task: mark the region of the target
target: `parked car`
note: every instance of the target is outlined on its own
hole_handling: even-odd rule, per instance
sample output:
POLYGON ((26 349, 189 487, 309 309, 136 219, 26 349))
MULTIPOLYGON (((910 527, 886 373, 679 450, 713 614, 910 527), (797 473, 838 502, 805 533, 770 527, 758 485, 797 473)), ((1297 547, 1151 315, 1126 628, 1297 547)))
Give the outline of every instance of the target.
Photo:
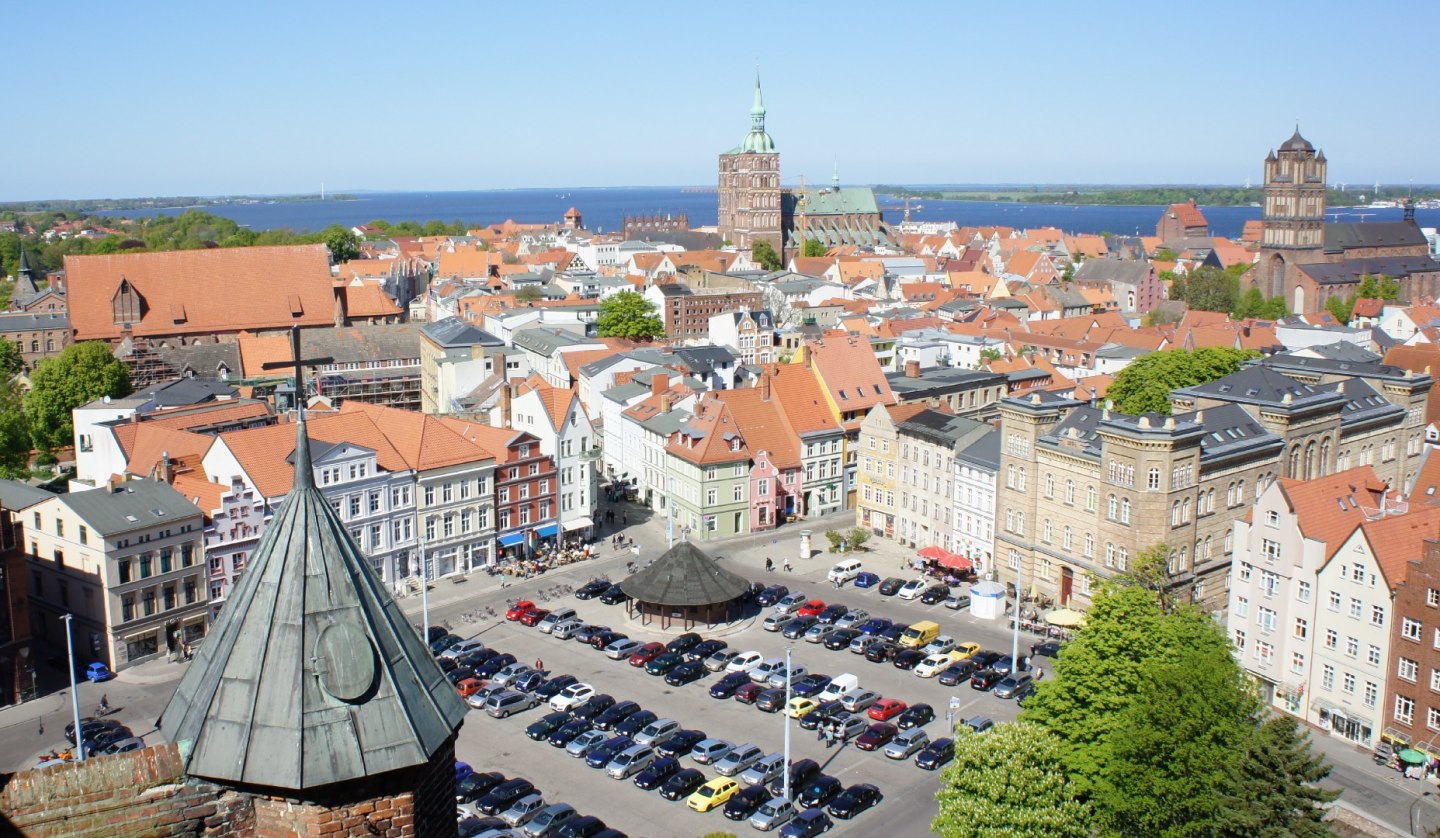
POLYGON ((988 668, 977 672, 971 676, 970 685, 972 689, 980 691, 988 691, 994 688, 1003 678, 1003 675, 995 670, 988 668))
POLYGON ((506 782, 507 778, 499 772, 473 772, 464 778, 456 782, 456 803, 472 803, 482 797, 498 785, 506 782))
POLYGON ((831 802, 827 808, 828 813, 838 818, 850 819, 860 814, 879 803, 883 796, 876 785, 865 783, 859 783, 849 787, 831 802))
POLYGON ((596 694, 594 687, 586 683, 577 682, 563 689, 551 699, 550 706, 556 711, 568 711, 583 704, 596 694))
POLYGON ((537 607, 529 610, 522 614, 517 621, 518 622, 528 627, 535 627, 547 616, 551 613, 550 610, 537 607))
POLYGON ((728 648, 728 641, 716 639, 706 639, 682 652, 686 662, 704 661, 714 654, 728 648))
POLYGON ((933 741, 918 753, 915 758, 916 765, 925 770, 938 770, 954 758, 954 743, 952 738, 942 738, 933 741))
POLYGON ((504 686, 508 686, 512 681, 521 676, 535 670, 530 665, 517 662, 512 662, 495 674, 492 680, 495 683, 504 686))
POLYGON ((683 663, 683 656, 679 653, 667 652, 658 656, 645 665, 645 671, 652 676, 662 676, 671 669, 683 663))
POLYGON ((1042 641, 1035 644, 1031 647, 1031 656, 1045 656, 1053 659, 1057 657, 1064 644, 1057 641, 1042 641))
POLYGON ((927 724, 935 718, 935 713, 931 705, 924 703, 918 703, 910 706, 895 719, 896 726, 903 730, 921 727, 927 724))
POLYGON ((921 728, 912 728, 899 732, 884 748, 884 753, 887 758, 894 759, 907 759, 930 743, 929 734, 921 728))
POLYGON ((529 794, 516 801, 508 808, 500 814, 501 819, 511 827, 518 827, 522 826, 540 812, 546 805, 543 798, 540 794, 529 794))
POLYGON ((827 675, 816 673, 810 673, 792 682, 791 688, 794 695, 804 697, 812 697, 817 695, 831 683, 831 678, 827 675))
POLYGON ((928 587, 921 593, 919 599, 923 604, 932 605, 942 603, 950 594, 950 587, 944 584, 936 584, 928 587))
POLYGON ((881 582, 878 587, 878 592, 883 596, 895 596, 902 588, 906 584, 906 580, 896 577, 888 577, 881 582))
POLYGON ((964 725, 968 727, 975 733, 982 734, 988 731, 994 727, 994 722, 990 718, 982 716, 976 716, 964 721, 964 725))
POLYGON ((687 808, 699 812, 707 812, 714 808, 722 806, 740 791, 740 786, 738 782, 732 779, 722 777, 713 779, 707 782, 689 796, 686 801, 687 808))
POLYGON ((908 671, 913 670, 926 657, 924 653, 918 649, 908 648, 903 648, 896 652, 891 662, 896 668, 908 671))
POLYGON ((702 678, 706 673, 703 664, 698 661, 693 661, 682 663, 670 669, 664 676, 665 683, 670 686, 682 686, 702 678))
POLYGON ((743 788, 726 803, 722 811, 727 819, 739 821, 749 819, 770 796, 765 788, 759 785, 751 785, 743 788))
POLYGON ((967 593, 952 592, 944 601, 944 606, 952 610, 957 610, 969 608, 971 603, 971 596, 967 593))
POLYGON ((652 711, 643 709, 630 715, 614 728, 616 732, 634 737, 658 719, 658 714, 652 711))
POLYGON ((901 600, 911 600, 919 598, 923 592, 930 584, 929 580, 925 577, 917 577, 905 583, 896 594, 901 600))
POLYGON ((687 768, 675 773, 662 783, 659 793, 664 798, 673 801, 688 797, 706 782, 705 775, 699 769, 687 768))
POLYGON ((608 645, 603 649, 605 656, 613 660, 632 659, 646 644, 632 638, 624 638, 608 645))
POLYGON ((955 663, 950 652, 930 654, 913 667, 913 672, 917 677, 926 678, 936 677, 955 663))
POLYGON ((481 650, 485 648, 484 642, 475 637, 470 639, 462 640, 448 648, 440 654, 440 658, 446 658, 457 659, 462 657, 467 654, 481 650))
POLYGON ((703 662, 706 669, 711 672, 718 672, 726 669, 733 660, 741 654, 736 650, 726 649, 722 649, 713 653, 709 656, 703 662))
POLYGON ((506 718, 517 713, 527 711, 538 705, 541 701, 532 695, 512 690, 507 690, 490 696, 487 702, 486 709, 490 716, 497 718, 506 718))
POLYGON ((842 707, 847 711, 853 713, 868 709, 881 699, 881 695, 871 690, 861 689, 854 689, 842 695, 839 700, 842 707))
POLYGON ((848 609, 848 610, 836 620, 834 624, 840 629, 856 628, 865 622, 870 618, 869 612, 861 608, 848 609))
POLYGON ((597 729, 608 731, 613 729, 631 715, 638 712, 642 709, 637 702, 627 700, 618 702, 604 711, 594 719, 594 724, 597 729))
POLYGON ((837 713, 846 713, 838 700, 823 701, 817 706, 800 716, 799 723, 802 729, 809 730, 815 730, 822 724, 837 713))
POLYGON ((862 572, 857 575, 853 581, 853 585, 858 588, 870 588, 875 586, 880 583, 880 578, 877 574, 870 572, 862 572))
POLYGON ((862 634, 871 635, 879 635, 880 633, 889 629, 895 625, 894 621, 883 617, 873 617, 860 626, 862 634))
POLYGON ((765 752, 759 746, 752 743, 745 743, 732 749, 723 757, 714 763, 715 770, 722 776, 732 777, 740 773, 753 765, 765 756, 765 752))
POLYGON ((875 635, 868 635, 862 633, 850 642, 848 649, 852 653, 864 656, 873 644, 887 642, 875 635))
POLYGON ((681 770, 679 759, 672 757, 659 757, 637 775, 633 782, 635 786, 643 790, 653 790, 657 788, 673 775, 681 770))
POLYGON ((752 682, 763 684, 769 679, 770 675, 779 668, 785 666, 783 658, 770 658, 749 670, 749 676, 752 682))
POLYGON ((528 779, 516 778, 500 784, 476 801, 477 808, 486 815, 496 815, 508 808, 521 798, 536 792, 535 786, 528 779))
POLYGON ((556 731, 572 720, 567 713, 557 711, 546 714, 526 727, 525 734, 533 740, 540 741, 546 740, 556 731))
POLYGON ((766 682, 770 687, 783 687, 788 682, 793 682, 802 678, 808 674, 808 668, 802 664, 794 663, 788 667, 783 663, 772 671, 766 682))
POLYGON ((523 827, 523 834, 529 838, 538 838, 553 834, 569 821, 579 816, 575 809, 568 804, 561 803, 551 805, 544 808, 529 820, 523 827))
POLYGON ((569 820, 548 835, 554 838, 599 838, 604 833, 609 831, 603 820, 594 816, 580 816, 569 820))
POLYGON ((993 691, 994 695, 1001 699, 1014 699, 1021 690, 1032 688, 1033 679, 1029 674, 1018 673, 1009 675, 996 684, 993 691))
POLYGON ((940 684, 946 686, 955 686, 968 680, 979 668, 977 662, 972 658, 958 661, 941 671, 937 679, 940 684))
POLYGON ((692 729, 683 729, 673 734, 661 741, 655 746, 658 754, 663 757, 671 757, 678 758, 690 754, 696 745, 708 738, 703 731, 692 729))
MULTIPOLYGON (((789 784, 793 796, 802 786, 819 777, 822 773, 820 765, 814 760, 805 758, 793 762, 789 769, 790 775, 789 784)), ((784 784, 782 778, 778 777, 770 783, 768 789, 773 796, 780 796, 783 792, 784 784)))
POLYGON ((626 595, 618 583, 611 586, 597 597, 598 601, 607 605, 614 605, 626 600, 626 595))
POLYGON ((864 719, 846 712, 841 712, 834 715, 823 723, 829 732, 832 738, 842 742, 863 734, 867 729, 867 725, 864 719))
POLYGON ((829 831, 834 825, 829 816, 819 806, 805 810, 794 817, 780 832, 781 838, 813 838, 829 831))
POLYGON ((616 701, 613 697, 607 694, 598 694, 593 696, 583 704, 570 711, 573 718, 592 721, 605 711, 614 705, 616 701))
POLYGON ((816 644, 822 643, 837 630, 834 625, 821 622, 810 627, 804 634, 804 641, 816 644))
POLYGON ((697 743, 691 753, 691 757, 698 763, 704 765, 711 765, 717 762, 734 749, 734 744, 725 740, 710 738, 697 743))
POLYGON ((598 651, 603 650, 613 643, 622 640, 627 639, 628 635, 621 632, 606 630, 592 636, 589 645, 598 651))
POLYGON ((807 615, 805 616, 797 616, 787 622, 784 626, 781 632, 784 637, 792 640, 801 638, 810 628, 817 624, 818 620, 814 615, 807 615))
POLYGON ((547 701, 553 698, 567 688, 579 682, 575 676, 568 674, 562 674, 547 679, 544 683, 533 691, 536 696, 547 701))
POLYGON ((796 814, 794 806, 790 800, 775 792, 770 799, 762 804, 751 817, 749 822, 752 827, 762 832, 774 830, 782 827, 790 821, 796 814))
POLYGON ((794 620, 794 616, 788 613, 778 613, 773 613, 766 617, 762 624, 762 628, 766 631, 773 632, 779 632, 786 628, 788 624, 794 620))
POLYGON ((823 640, 823 645, 827 650, 838 651, 849 648, 852 642, 862 636, 858 628, 850 627, 848 628, 837 628, 830 632, 823 640))
POLYGON ((789 613, 797 610, 806 603, 810 599, 808 595, 801 591, 793 591, 788 593, 775 603, 775 611, 789 613))
POLYGON ((554 747, 565 748, 577 737, 589 731, 593 730, 593 726, 588 721, 571 719, 550 734, 547 741, 554 747))
POLYGON ((520 600, 508 609, 505 615, 506 619, 510 621, 517 621, 526 613, 539 608, 533 601, 527 600, 520 600))
POLYGON ((438 656, 451 647, 461 642, 461 638, 452 634, 446 633, 431 641, 429 645, 433 655, 438 656))
POLYGON ((635 735, 636 743, 642 745, 653 745, 669 737, 681 729, 679 721, 669 718, 661 718, 652 722, 635 735))
POLYGON ((786 690, 782 687, 777 688, 770 688, 762 690, 756 698, 755 705, 757 709, 767 713, 772 713, 780 710, 785 701, 786 690))
POLYGON ((681 654, 690 649, 703 642, 703 638, 697 633, 689 632, 680 635, 674 638, 666 645, 667 651, 681 654))
POLYGON ((574 593, 575 598, 579 600, 586 600, 591 599, 599 595, 610 588, 611 584, 608 580, 596 578, 577 589, 574 593))
POLYGON ((732 697, 737 689, 744 685, 751 683, 748 673, 741 671, 734 671, 726 674, 711 686, 710 693, 711 698, 722 699, 732 697))
POLYGON ((827 606, 816 615, 822 624, 832 625, 846 614, 849 610, 847 606, 837 603, 832 603, 827 606))
POLYGON ((797 805, 804 808, 814 808, 826 805, 841 793, 844 787, 840 780, 834 777, 822 774, 804 785, 800 790, 796 798, 797 805))
POLYGON ((610 627, 598 624, 587 623, 581 626, 574 634, 572 639, 580 643, 589 645, 595 635, 605 631, 609 631, 610 627))
POLYGON ((865 652, 865 659, 874 663, 882 663, 892 660, 902 650, 897 643, 886 639, 868 646, 865 652))
POLYGON ((823 600, 817 599, 811 599, 804 602, 796 611, 798 616, 813 616, 818 617, 826 609, 827 605, 823 600))
POLYGON ((630 737, 622 736, 614 736, 591 748, 585 755, 585 763, 589 768, 606 769, 616 757, 634 744, 630 737))
POLYGON ((790 718, 802 719, 821 705, 815 698, 808 697, 796 697, 791 699, 789 704, 785 711, 790 718))
POLYGON ((607 738, 606 733, 591 728, 578 735, 565 746, 567 755, 577 758, 582 759, 595 747, 605 742, 607 738))
POLYGON ((784 754, 780 752, 775 752, 760 759, 741 773, 740 780, 747 785, 762 787, 773 780, 780 778, 786 764, 784 754))
POLYGON ((104 747, 103 753, 107 755, 111 755, 143 749, 145 745, 143 738, 132 736, 127 736, 112 741, 104 747))
POLYGON ((872 751, 882 748, 890 742, 898 733, 898 729, 893 725, 881 722, 876 722, 868 726, 856 739, 855 746, 861 750, 872 751))
POLYGON ((770 607, 774 605, 789 593, 788 587, 783 585, 771 585, 760 592, 755 598, 756 604, 761 607, 770 607))
POLYGON ((887 721, 904 712, 908 705, 903 701, 891 698, 882 698, 869 707, 867 714, 870 718, 879 721, 887 721))

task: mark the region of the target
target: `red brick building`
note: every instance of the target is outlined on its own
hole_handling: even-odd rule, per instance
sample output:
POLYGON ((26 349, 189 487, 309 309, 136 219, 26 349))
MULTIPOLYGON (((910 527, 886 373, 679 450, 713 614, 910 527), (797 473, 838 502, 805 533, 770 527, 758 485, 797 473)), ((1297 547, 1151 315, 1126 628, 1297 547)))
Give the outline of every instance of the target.
POLYGON ((1395 745, 1413 747, 1425 753, 1433 760, 1440 759, 1440 541, 1426 540, 1419 557, 1407 562, 1405 579, 1396 587, 1391 644, 1392 665, 1387 677, 1387 703, 1381 737, 1395 745))
POLYGON ((445 424, 492 453, 495 458, 495 498, 497 558, 503 561, 528 556, 543 543, 555 541, 558 528, 556 514, 556 466, 553 458, 541 452, 539 438, 530 433, 509 428, 500 428, 444 417, 445 424))
POLYGON ((1208 239, 1210 235, 1208 222, 1192 198, 1189 202, 1170 205, 1162 214, 1156 228, 1156 237, 1160 238, 1166 247, 1177 250, 1184 249, 1191 239, 1208 239))

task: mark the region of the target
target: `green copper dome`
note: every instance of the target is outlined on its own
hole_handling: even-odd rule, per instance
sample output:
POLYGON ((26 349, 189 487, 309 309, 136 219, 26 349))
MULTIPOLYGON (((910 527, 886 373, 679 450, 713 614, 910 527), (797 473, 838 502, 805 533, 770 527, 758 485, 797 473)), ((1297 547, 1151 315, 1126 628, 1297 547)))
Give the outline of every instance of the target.
POLYGON ((750 131, 742 142, 740 148, 741 152, 768 153, 775 153, 775 143, 765 130, 764 123, 766 112, 763 102, 759 74, 757 70, 753 104, 751 111, 752 126, 750 131))

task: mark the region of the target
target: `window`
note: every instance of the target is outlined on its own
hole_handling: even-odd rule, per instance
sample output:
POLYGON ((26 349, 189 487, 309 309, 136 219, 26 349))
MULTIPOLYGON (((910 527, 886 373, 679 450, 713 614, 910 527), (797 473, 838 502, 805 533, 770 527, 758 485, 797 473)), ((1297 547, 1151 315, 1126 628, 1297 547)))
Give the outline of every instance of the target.
POLYGON ((1357 583, 1363 583, 1365 580, 1365 569, 1362 563, 1356 562, 1351 568, 1351 580, 1357 583))
POLYGON ((369 493, 368 511, 372 514, 379 512, 381 508, 381 494, 377 489, 369 493))
POLYGON ((1160 488, 1161 473, 1159 467, 1153 467, 1149 469, 1147 481, 1147 488, 1151 491, 1158 491, 1160 488))
POLYGON ((1271 609, 1263 607, 1258 608, 1257 621, 1262 630, 1268 633, 1274 631, 1276 627, 1277 615, 1275 611, 1271 609))
MULTIPOLYGON (((1278 511, 1270 510, 1266 514, 1266 523, 1270 528, 1278 527, 1280 518, 1278 511)), ((1277 558, 1278 556, 1278 544, 1277 546, 1277 558)))
POLYGON ((1075 486, 1073 480, 1067 480, 1065 490, 1065 503, 1073 505, 1075 501, 1075 486))
POLYGON ((1259 660, 1262 667, 1268 667, 1273 657, 1274 651, 1274 646, 1267 642, 1261 641, 1257 641, 1255 657, 1259 660))
POLYGON ((1246 647, 1246 635, 1244 631, 1237 628, 1234 632, 1234 644, 1237 650, 1243 653, 1246 647))
POLYGON ((1359 642, 1358 638, 1351 636, 1347 636, 1346 641, 1346 655, 1353 658, 1358 657, 1359 651, 1359 642))
POLYGON ((1308 622, 1305 618, 1297 617, 1295 621, 1294 632, 1294 637, 1301 639, 1308 637, 1308 622))
POLYGON ((1042 541, 1047 544, 1052 542, 1052 522, 1047 517, 1042 524, 1042 541))
POLYGON ((1400 635, 1408 641, 1413 641, 1420 642, 1420 622, 1415 619, 1411 619, 1407 616, 1400 624, 1400 635))
POLYGON ((1410 659, 1401 657, 1398 662, 1397 671, 1397 675, 1402 679, 1412 682, 1417 681, 1418 669, 1418 663, 1410 659))
POLYGON ((738 484, 733 487, 733 501, 744 501, 743 493, 744 493, 743 485, 738 484))
POLYGON ((1249 603, 1247 598, 1242 596, 1243 597, 1237 597, 1236 608, 1236 614, 1240 617, 1244 617, 1248 615, 1249 611, 1249 603))
POLYGON ((1322 664, 1322 675, 1321 680, 1322 688, 1328 691, 1333 691, 1334 687, 1334 682, 1335 670, 1332 664, 1322 664))
POLYGON ((1054 480, 1053 475, 1047 472, 1045 476, 1044 484, 1045 494, 1047 498, 1054 496, 1054 480))
POLYGON ((1395 699, 1393 714, 1394 719, 1404 724, 1409 724, 1412 722, 1415 705, 1414 700, 1408 697, 1397 695, 1395 699))
POLYGON ((1377 704, 1379 689, 1377 684, 1370 681, 1366 681, 1363 691, 1363 702, 1365 706, 1373 708, 1377 704))
POLYGON ((1112 494, 1108 496, 1107 511, 1107 518, 1112 521, 1117 520, 1118 516, 1118 500, 1116 496, 1112 494))
POLYGON ((1385 621, 1385 609, 1383 605, 1372 605, 1371 616, 1372 625, 1384 627, 1385 621))
POLYGON ((1324 644, 1326 648, 1334 650, 1338 645, 1338 632, 1333 629, 1326 629, 1324 637, 1324 644))
POLYGON ((717 504, 718 500, 718 494, 717 489, 713 488, 707 489, 706 498, 706 502, 707 506, 713 506, 717 504))
POLYGON ((1427 711, 1427 728, 1434 730, 1440 730, 1440 708, 1431 706, 1427 711))
POLYGON ((1433 691, 1440 691, 1440 669, 1432 669, 1430 680, 1430 689, 1433 691))
POLYGON ((435 516, 426 517, 425 526, 425 537, 427 541, 432 541, 436 539, 437 525, 437 520, 435 516))
POLYGON ((1357 683, 1357 678, 1353 673, 1345 672, 1342 677, 1342 689, 1345 693, 1354 694, 1357 683))
POLYGON ((1379 646, 1374 644, 1368 644, 1366 660, 1372 666, 1380 666, 1381 662, 1381 650, 1379 646))
POLYGON ((122 598, 122 617, 123 621, 129 621, 134 619, 135 615, 135 600, 133 595, 127 595, 122 598))
MULTIPOLYGON (((435 492, 433 484, 424 487, 423 497, 425 506, 433 505, 435 501, 435 492)), ((511 478, 518 477, 516 470, 512 469, 511 472, 511 478)))
POLYGON ((1298 583, 1298 590, 1297 597, 1300 602, 1308 603, 1311 599, 1312 589, 1312 585, 1309 581, 1300 580, 1298 583))
POLYGON ((361 498, 357 495, 353 495, 348 498, 349 517, 353 518, 361 515, 361 498))
POLYGON ((80 524, 78 530, 79 543, 83 545, 88 545, 88 529, 86 525, 80 524))
POLYGON ((1086 558, 1094 558, 1094 537, 1093 533, 1087 532, 1084 538, 1084 554, 1086 558))
POLYGON ((1131 515, 1131 504, 1130 499, 1126 498, 1121 501, 1121 508, 1120 521, 1124 524, 1129 524, 1131 515))
POLYGON ((1363 612, 1363 602, 1357 598, 1351 598, 1349 612, 1349 616, 1354 619, 1361 619, 1363 612))
POLYGON ((1305 664, 1305 655, 1299 652, 1293 652, 1291 660, 1290 669, 1293 673, 1303 675, 1305 664))
POLYGON ((1073 545, 1072 534, 1073 536, 1072 528, 1067 525, 1063 527, 1062 536, 1062 545, 1064 549, 1068 551, 1072 549, 1073 545))
POLYGON ((1272 563, 1280 559, 1281 553, 1281 547, 1279 542, 1268 539, 1262 540, 1262 554, 1265 560, 1272 563))
MULTIPOLYGON (((1328 606, 1330 610, 1338 612, 1341 608, 1342 598, 1338 591, 1329 591, 1328 606)), ((1416 638, 1418 640, 1418 633, 1416 638)))
POLYGON ((1087 487, 1086 510, 1092 512, 1096 510, 1098 493, 1093 485, 1087 487))

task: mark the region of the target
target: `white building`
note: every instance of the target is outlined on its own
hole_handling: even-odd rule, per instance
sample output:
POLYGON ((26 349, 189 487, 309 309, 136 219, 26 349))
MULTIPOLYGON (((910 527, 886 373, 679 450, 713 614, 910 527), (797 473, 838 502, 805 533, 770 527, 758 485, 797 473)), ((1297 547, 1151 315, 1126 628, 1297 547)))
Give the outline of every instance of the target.
POLYGON ((1000 430, 994 428, 983 436, 957 450, 954 457, 954 517, 953 550, 972 559, 978 573, 993 569, 995 500, 997 475, 1000 467, 1000 430))
POLYGON ((529 432, 537 438, 542 452, 554 458, 558 472, 559 511, 563 532, 588 531, 593 527, 597 504, 597 463, 599 455, 599 441, 590 420, 574 390, 554 387, 538 375, 518 384, 519 393, 512 403, 512 427, 529 432))

